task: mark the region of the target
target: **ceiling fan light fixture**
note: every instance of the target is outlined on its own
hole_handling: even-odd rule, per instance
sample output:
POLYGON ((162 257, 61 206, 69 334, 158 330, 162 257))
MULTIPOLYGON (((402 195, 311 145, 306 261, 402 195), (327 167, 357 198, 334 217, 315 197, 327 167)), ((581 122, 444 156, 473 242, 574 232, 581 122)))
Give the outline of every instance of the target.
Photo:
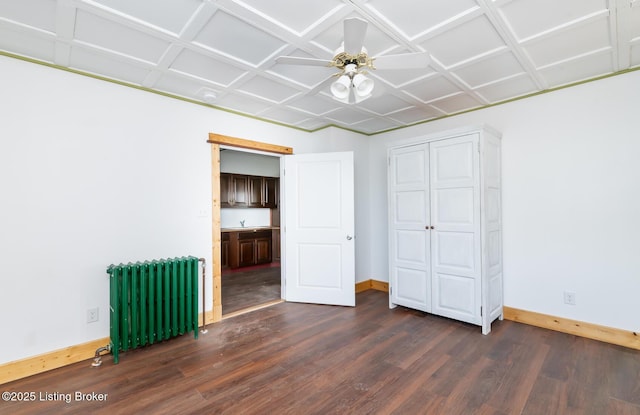
POLYGON ((331 86, 331 90, 332 94, 335 98, 339 100, 348 99, 351 85, 351 81, 350 77, 346 75, 341 75, 331 86))
POLYGON ((374 84, 373 80, 360 73, 358 73, 353 76, 353 81, 352 81, 356 97, 364 98, 370 96, 374 88, 374 84))
POLYGON ((430 62, 430 55, 426 52, 414 52, 398 54, 384 55, 378 57, 369 55, 367 49, 363 46, 368 24, 366 20, 356 17, 344 19, 342 44, 335 51, 334 57, 330 60, 311 58, 303 58, 288 56, 282 56, 276 59, 276 63, 322 66, 338 69, 340 72, 329 77, 316 87, 312 89, 314 93, 331 83, 331 94, 335 100, 345 103, 358 103, 372 96, 372 92, 374 88, 374 80, 366 76, 369 70, 384 69, 426 68, 430 62), (374 60, 378 64, 374 66, 374 60), (338 79, 334 80, 337 75, 338 79))

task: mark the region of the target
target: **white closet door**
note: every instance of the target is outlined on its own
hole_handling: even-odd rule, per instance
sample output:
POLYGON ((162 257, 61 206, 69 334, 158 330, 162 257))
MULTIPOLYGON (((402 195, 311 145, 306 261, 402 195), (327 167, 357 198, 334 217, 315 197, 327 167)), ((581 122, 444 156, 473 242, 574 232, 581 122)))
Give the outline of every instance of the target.
POLYGON ((390 152, 389 187, 389 203, 390 279, 391 285, 390 306, 400 305, 428 312, 431 312, 431 286, 429 253, 430 249, 429 230, 429 171, 428 166, 429 152, 427 143, 420 145, 394 149, 390 152))
POLYGON ((456 138, 432 142, 430 146, 430 159, 432 223, 435 229, 431 230, 433 287, 432 313, 475 324, 480 324, 481 290, 480 188, 479 171, 478 133, 456 138))

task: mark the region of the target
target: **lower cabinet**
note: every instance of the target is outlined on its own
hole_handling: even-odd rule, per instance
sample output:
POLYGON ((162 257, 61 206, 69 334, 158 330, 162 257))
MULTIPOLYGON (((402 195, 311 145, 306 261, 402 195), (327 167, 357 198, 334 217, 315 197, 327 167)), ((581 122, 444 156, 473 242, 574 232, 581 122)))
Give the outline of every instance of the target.
POLYGON ((229 232, 229 244, 228 263, 230 268, 235 268, 268 263, 272 262, 272 232, 269 228, 268 230, 251 230, 245 231, 229 232))
POLYGON ((221 268, 228 268, 230 265, 230 251, 229 246, 230 248, 230 234, 227 232, 223 232, 221 235, 221 268))
POLYGON ((280 261, 281 259, 281 251, 280 230, 278 229, 272 229, 272 261, 280 261))

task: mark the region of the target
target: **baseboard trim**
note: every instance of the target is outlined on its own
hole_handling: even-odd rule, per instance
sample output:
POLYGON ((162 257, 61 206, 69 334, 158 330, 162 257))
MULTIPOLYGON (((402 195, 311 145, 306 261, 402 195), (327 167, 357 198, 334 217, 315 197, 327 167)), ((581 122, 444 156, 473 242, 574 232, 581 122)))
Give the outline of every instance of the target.
POLYGON ((378 281, 371 279, 356 283, 355 292, 358 293, 371 289, 372 289, 389 293, 389 286, 387 282, 378 281))
POLYGON ((622 346, 633 349, 640 350, 640 336, 638 333, 580 321, 563 318, 505 306, 503 309, 505 319, 530 325, 561 332, 591 339, 622 346))
POLYGON ((54 351, 0 365, 0 384, 6 383, 33 375, 92 358, 94 357, 97 349, 105 346, 110 343, 110 337, 95 340, 85 343, 68 347, 54 351))
MULTIPOLYGON (((85 343, 71 346, 61 349, 3 364, 0 364, 0 385, 16 380, 86 360, 94 358, 96 350, 110 344, 110 337, 95 340, 85 343)), ((213 323, 213 310, 207 310, 205 316, 205 324, 213 323)), ((202 319, 202 314, 200 312, 198 321, 199 329, 202 319)))

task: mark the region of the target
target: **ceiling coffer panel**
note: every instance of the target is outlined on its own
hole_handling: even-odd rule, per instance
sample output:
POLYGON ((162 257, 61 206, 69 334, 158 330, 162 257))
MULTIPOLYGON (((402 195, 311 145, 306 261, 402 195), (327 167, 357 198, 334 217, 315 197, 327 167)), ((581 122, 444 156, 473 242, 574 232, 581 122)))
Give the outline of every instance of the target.
POLYGON ((428 0, 337 0, 292 2, 285 0, 176 0, 161 2, 154 0, 25 0, 0 2, 0 54, 23 58, 147 89, 298 128, 313 130, 331 125, 370 134, 496 104, 551 89, 640 68, 640 1, 576 0, 428 0))
POLYGON ((256 66, 285 45, 283 41, 258 28, 252 26, 246 22, 222 11, 218 11, 195 38, 195 42, 227 57, 256 66))

